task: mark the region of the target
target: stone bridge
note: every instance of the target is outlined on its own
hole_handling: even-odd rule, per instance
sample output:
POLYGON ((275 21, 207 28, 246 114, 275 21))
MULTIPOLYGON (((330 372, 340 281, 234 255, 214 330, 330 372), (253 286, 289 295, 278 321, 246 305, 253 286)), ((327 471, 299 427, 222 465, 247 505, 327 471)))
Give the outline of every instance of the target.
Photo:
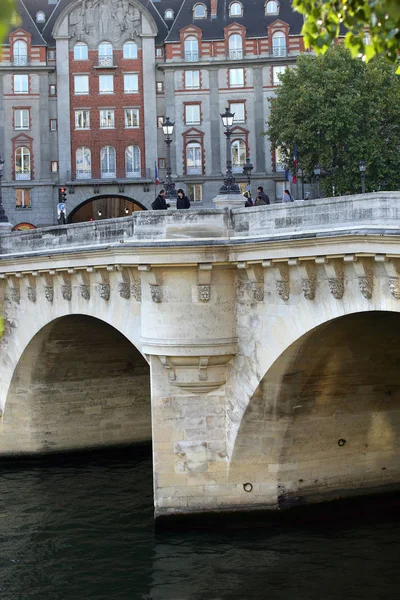
POLYGON ((216 510, 273 509, 290 503, 319 501, 373 490, 394 488, 400 481, 400 244, 400 192, 387 192, 256 208, 134 213, 132 217, 4 234, 0 238, 0 290, 6 327, 0 350, 0 454, 4 456, 75 450, 153 440, 155 516, 216 510))

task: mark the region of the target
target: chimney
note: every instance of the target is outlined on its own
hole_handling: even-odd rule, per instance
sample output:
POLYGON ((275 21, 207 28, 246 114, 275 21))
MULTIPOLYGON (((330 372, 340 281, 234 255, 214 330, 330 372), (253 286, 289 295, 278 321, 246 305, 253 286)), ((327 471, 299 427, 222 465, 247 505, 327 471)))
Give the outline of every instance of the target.
POLYGON ((211 0, 211 19, 216 19, 217 15, 217 1, 219 0, 211 0))

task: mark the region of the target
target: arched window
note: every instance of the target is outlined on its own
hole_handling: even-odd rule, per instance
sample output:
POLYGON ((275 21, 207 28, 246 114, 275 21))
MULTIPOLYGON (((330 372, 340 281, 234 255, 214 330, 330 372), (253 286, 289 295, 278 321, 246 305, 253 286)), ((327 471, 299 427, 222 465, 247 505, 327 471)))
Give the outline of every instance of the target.
POLYGON ((100 157, 101 161, 101 178, 107 179, 108 178, 116 178, 116 156, 115 149, 110 146, 106 146, 101 149, 101 153, 100 157))
POLYGON ((88 46, 84 43, 78 42, 80 43, 75 44, 74 47, 74 60, 87 60, 88 58, 88 46))
POLYGON ((46 19, 45 13, 41 11, 40 11, 36 13, 36 23, 45 23, 46 19))
POLYGON ((85 147, 79 147, 76 151, 76 179, 90 179, 92 171, 91 170, 91 152, 89 148, 85 147))
POLYGON ((207 10, 204 4, 196 4, 193 9, 193 18, 198 19, 206 18, 207 14, 207 10))
POLYGON ((107 42, 101 42, 98 48, 99 66, 113 66, 113 48, 111 43, 107 42))
POLYGON ((189 142, 186 147, 186 169, 187 175, 194 174, 202 174, 202 149, 200 143, 196 142, 189 142))
POLYGON ((269 0, 265 5, 265 14, 268 15, 274 15, 279 14, 279 3, 275 0, 269 0))
POLYGON ((172 9, 167 9, 164 14, 164 19, 166 20, 170 20, 174 19, 174 13, 172 9))
POLYGON ((15 176, 16 180, 31 180, 31 156, 29 148, 25 147, 18 147, 15 152, 15 176))
POLYGON ((14 65, 26 65, 28 62, 28 55, 27 46, 26 42, 22 40, 19 40, 14 43, 13 48, 13 59, 14 65))
POLYGON ((185 55, 185 61, 190 62, 197 61, 199 58, 198 46, 198 42, 197 38, 193 36, 190 36, 185 39, 184 47, 185 55))
POLYGON ((231 145, 231 150, 232 170, 235 172, 242 172, 246 161, 246 143, 242 140, 238 139, 233 141, 231 145))
POLYGON ((273 56, 277 56, 281 57, 286 56, 286 37, 284 33, 280 31, 273 33, 272 40, 272 52, 273 56))
POLYGON ((128 41, 124 43, 123 48, 123 58, 126 59, 136 59, 138 55, 137 48, 137 44, 133 41, 128 41))
POLYGON ((242 36, 238 34, 234 34, 230 36, 228 41, 229 45, 229 59, 239 59, 243 58, 243 43, 242 36))
POLYGON ((234 2, 230 5, 229 10, 229 16, 232 17, 242 16, 243 14, 243 7, 241 3, 237 2, 234 2))
POLYGON ((137 178, 141 177, 140 151, 139 146, 130 146, 126 148, 125 154, 125 158, 126 178, 137 178))

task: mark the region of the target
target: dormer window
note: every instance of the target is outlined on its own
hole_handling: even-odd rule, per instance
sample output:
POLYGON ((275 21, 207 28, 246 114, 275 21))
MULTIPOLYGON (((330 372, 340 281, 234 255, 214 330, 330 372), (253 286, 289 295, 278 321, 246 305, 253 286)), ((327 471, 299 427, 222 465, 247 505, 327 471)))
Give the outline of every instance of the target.
POLYGON ((193 17, 196 19, 202 19, 207 17, 207 10, 204 4, 196 4, 193 9, 193 17))
POLYGON ((275 15, 279 14, 279 4, 280 3, 275 0, 268 0, 265 5, 265 14, 268 15, 275 15))
POLYGON ((41 11, 40 11, 36 13, 36 23, 45 23, 46 19, 45 13, 41 11))
POLYGON ((241 3, 239 2, 232 2, 232 3, 229 8, 229 16, 232 17, 239 17, 243 16, 243 7, 241 3))
POLYGON ((166 20, 170 20, 174 19, 174 13, 172 9, 167 9, 164 14, 164 19, 166 20))

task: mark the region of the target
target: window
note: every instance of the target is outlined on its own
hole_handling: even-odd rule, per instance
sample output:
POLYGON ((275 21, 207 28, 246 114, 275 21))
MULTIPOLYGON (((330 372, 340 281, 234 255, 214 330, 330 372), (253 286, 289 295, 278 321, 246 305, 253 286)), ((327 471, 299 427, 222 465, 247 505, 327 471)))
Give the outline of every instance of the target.
POLYGON ((164 83, 162 82, 156 82, 157 89, 157 93, 161 93, 164 92, 164 83))
POLYGON ((207 12, 206 8, 204 4, 198 4, 194 6, 193 11, 193 18, 198 19, 202 18, 206 18, 207 14, 207 12))
POLYGON ((242 172, 246 161, 246 143, 242 140, 234 140, 231 145, 231 150, 232 170, 235 172, 242 172))
POLYGON ((123 58, 126 59, 136 59, 138 55, 137 49, 137 45, 134 41, 129 41, 124 43, 123 48, 123 58))
POLYGON ((49 127, 50 131, 57 131, 57 119, 50 119, 49 123, 49 127))
POLYGON ((89 129, 90 127, 90 111, 88 110, 76 110, 75 113, 75 130, 89 129))
POLYGON ((243 12, 243 8, 241 4, 238 2, 234 2, 230 5, 229 10, 229 16, 233 17, 238 16, 242 16, 243 12))
POLYGON ((31 207, 31 190, 29 189, 17 189, 15 190, 16 196, 16 209, 32 208, 31 207))
POLYGON ((124 92, 127 93, 138 93, 138 74, 124 74, 124 92))
POLYGON ((285 72, 286 68, 285 66, 273 66, 273 85, 280 85, 281 83, 280 78, 279 80, 279 75, 285 72))
POLYGON ((102 109, 104 110, 100 110, 100 128, 103 129, 113 129, 114 127, 114 110, 112 109, 102 109))
POLYGON ((88 47, 86 44, 82 43, 76 43, 74 47, 74 60, 87 60, 88 58, 88 47))
POLYGON ((187 189, 189 200, 192 202, 202 202, 202 185, 200 184, 188 184, 187 189))
POLYGON ((229 86, 232 87, 243 87, 244 85, 244 71, 243 67, 238 69, 230 69, 229 72, 229 86))
POLYGON ((167 20, 172 20, 174 17, 174 11, 170 9, 167 9, 164 14, 164 19, 167 20))
POLYGON ((130 146, 126 148, 125 155, 126 177, 129 178, 136 178, 141 177, 140 152, 139 147, 135 146, 130 146))
POLYGON ((196 70, 194 71, 185 71, 185 88, 188 89, 199 89, 200 87, 200 71, 196 70))
POLYGON ((166 167, 166 159, 164 158, 158 158, 158 165, 159 169, 165 169, 166 167))
POLYGON ((245 116, 245 103, 243 102, 239 102, 235 103, 231 102, 229 107, 231 112, 234 113, 234 118, 233 122, 236 123, 243 123, 246 121, 245 116))
POLYGON ((51 84, 49 87, 49 95, 52 96, 56 96, 56 93, 57 89, 55 84, 51 84))
POLYGON ((89 94, 89 76, 87 75, 75 75, 74 78, 74 91, 75 95, 85 95, 89 94))
POLYGON ((157 119, 157 126, 158 128, 162 128, 163 122, 164 124, 165 118, 162 116, 158 116, 157 119))
POLYGON ((273 33, 272 40, 272 52, 273 56, 286 56, 286 37, 284 33, 280 31, 273 33))
POLYGON ((116 156, 115 149, 110 146, 106 146, 101 149, 100 162, 101 160, 101 178, 116 178, 116 156))
POLYGON ((137 108, 128 108, 130 109, 125 109, 124 113, 125 119, 125 128, 135 128, 139 127, 139 109, 137 108))
POLYGON ((51 172, 54 173, 58 173, 58 161, 51 161, 51 172))
POLYGON ((243 58, 243 49, 242 47, 243 41, 241 36, 237 34, 234 34, 229 37, 229 58, 232 59, 239 59, 243 58))
POLYGON ((56 51, 53 49, 48 51, 48 59, 51 60, 55 60, 56 58, 56 51))
POLYGON ((107 42, 102 42, 98 48, 98 57, 99 63, 98 61, 99 66, 113 66, 113 48, 111 43, 107 42))
POLYGON ((13 76, 14 88, 14 93, 17 94, 28 94, 29 90, 29 80, 28 75, 15 75, 13 76))
POLYGON ((30 150, 25 147, 18 147, 15 152, 15 172, 16 180, 31 180, 31 171, 30 150))
POLYGON ((19 40, 14 43, 13 48, 13 61, 14 65, 28 65, 28 57, 27 46, 26 42, 22 40, 19 40))
POLYGON ((194 104, 192 105, 186 105, 185 108, 185 124, 189 125, 194 124, 200 124, 200 105, 198 104, 194 104))
POLYGON ((199 59, 198 44, 197 38, 190 36, 185 39, 184 46, 185 57, 185 61, 190 62, 196 61, 199 59))
POLYGON ((91 152, 89 148, 85 147, 81 147, 76 150, 76 179, 91 179, 91 152))
POLYGON ((200 143, 196 142, 192 142, 187 144, 186 151, 186 170, 188 175, 193 174, 202 174, 202 151, 200 143))
POLYGON ((275 0, 269 0, 265 5, 265 14, 268 15, 274 15, 279 14, 279 5, 277 1, 275 0))
POLYGON ((14 129, 17 130, 29 129, 30 128, 29 117, 29 109, 15 109, 14 112, 14 129))
POLYGON ((99 93, 102 94, 110 94, 114 92, 114 79, 113 75, 100 75, 99 78, 99 93))
POLYGON ((156 57, 160 58, 163 57, 163 49, 161 48, 156 48, 156 57))
POLYGON ((41 11, 40 11, 36 13, 36 23, 45 23, 46 19, 45 13, 41 11))

